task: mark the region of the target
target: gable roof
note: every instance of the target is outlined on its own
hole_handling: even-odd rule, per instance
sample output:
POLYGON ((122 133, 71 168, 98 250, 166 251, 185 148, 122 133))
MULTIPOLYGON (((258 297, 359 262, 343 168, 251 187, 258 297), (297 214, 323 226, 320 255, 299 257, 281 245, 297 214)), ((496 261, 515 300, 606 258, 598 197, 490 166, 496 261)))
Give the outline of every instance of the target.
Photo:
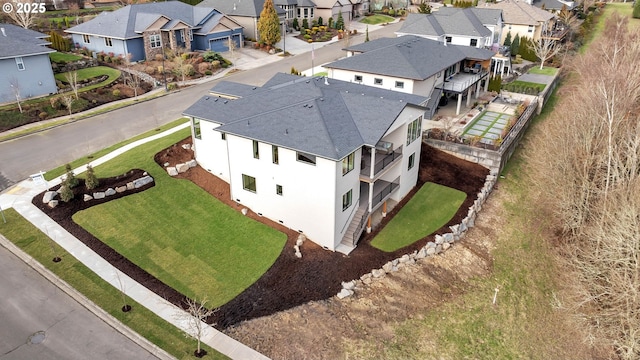
MULTIPOLYGON (((252 139, 338 161, 363 145, 375 146, 404 109, 408 106, 423 108, 419 105, 427 101, 425 97, 320 77, 312 78, 277 75, 277 79, 270 79, 271 87, 263 87, 254 93, 235 100, 227 100, 206 95, 184 111, 184 115, 191 116, 222 124, 215 130, 252 139)), ((229 84, 222 86, 228 91, 229 84)), ((217 91, 218 85, 211 90, 217 91)))
POLYGON ((571 1, 549 0, 535 0, 532 5, 542 9, 543 4, 545 10, 561 10, 564 6, 568 10, 572 10, 577 6, 576 2, 571 1))
POLYGON ((3 59, 44 54, 55 52, 55 50, 45 47, 51 43, 43 39, 49 36, 48 35, 35 31, 27 29, 11 24, 6 24, 0 23, 0 51, 0 59, 3 59))
MULTIPOLYGON (((466 59, 488 60, 495 54, 490 50, 458 45, 446 45, 442 42, 437 41, 412 35, 407 35, 378 42, 381 38, 365 43, 369 50, 357 55, 348 57, 323 66, 327 68, 332 68, 376 74, 416 80, 424 80, 456 63, 466 59)), ((355 46, 345 50, 352 51, 361 51, 363 47, 355 46)))
POLYGON ((532 25, 536 26, 540 23, 548 21, 555 16, 549 12, 528 4, 524 1, 512 0, 505 0, 495 3, 485 3, 478 6, 487 9, 502 9, 504 21, 507 24, 528 25, 532 25))
MULTIPOLYGON (((204 0, 195 6, 197 7, 203 7, 214 8, 226 15, 235 16, 242 16, 246 17, 259 18, 264 5, 264 0, 204 0)), ((279 16, 285 14, 284 10, 278 6, 274 6, 279 16)))
POLYGON ((70 33, 86 34, 123 39, 140 37, 142 32, 159 19, 163 17, 169 21, 163 27, 164 30, 170 28, 181 22, 192 28, 204 31, 204 27, 211 30, 221 18, 220 13, 214 8, 199 8, 177 1, 165 1, 167 2, 149 3, 129 5, 112 12, 103 12, 93 19, 64 31, 70 33))
POLYGON ((486 37, 491 35, 491 31, 484 25, 497 25, 501 16, 501 10, 497 9, 488 9, 443 7, 436 11, 430 14, 426 14, 410 13, 397 33, 425 35, 425 36, 438 37, 449 35, 457 35, 473 37, 486 37))

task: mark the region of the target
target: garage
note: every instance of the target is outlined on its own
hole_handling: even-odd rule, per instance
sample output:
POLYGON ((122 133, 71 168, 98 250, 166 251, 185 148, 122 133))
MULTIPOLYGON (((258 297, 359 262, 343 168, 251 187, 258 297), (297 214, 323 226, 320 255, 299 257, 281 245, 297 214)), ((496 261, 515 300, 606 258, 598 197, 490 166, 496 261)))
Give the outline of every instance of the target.
MULTIPOLYGON (((228 45, 228 41, 229 37, 225 36, 226 37, 222 37, 209 40, 209 50, 217 52, 224 52, 229 51, 228 45)), ((234 43, 235 41, 236 48, 240 48, 240 34, 236 34, 232 36, 234 43)))

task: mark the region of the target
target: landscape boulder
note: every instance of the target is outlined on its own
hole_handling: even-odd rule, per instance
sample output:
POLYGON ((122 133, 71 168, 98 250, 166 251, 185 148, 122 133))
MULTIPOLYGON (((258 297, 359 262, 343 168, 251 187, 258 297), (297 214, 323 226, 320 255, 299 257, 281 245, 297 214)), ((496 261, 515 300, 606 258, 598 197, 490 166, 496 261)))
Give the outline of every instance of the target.
POLYGON ((43 203, 47 204, 57 196, 57 192, 55 191, 46 191, 43 197, 43 203))
POLYGON ((177 171, 176 167, 174 167, 170 166, 166 168, 169 176, 174 176, 178 175, 178 171, 177 171))
POLYGON ((176 164, 176 171, 177 169, 178 173, 182 173, 186 172, 189 168, 189 164, 188 166, 186 163, 176 164))
POLYGON ((137 179, 133 181, 134 187, 135 188, 139 188, 143 186, 153 182, 154 181, 152 177, 147 175, 141 178, 137 179))

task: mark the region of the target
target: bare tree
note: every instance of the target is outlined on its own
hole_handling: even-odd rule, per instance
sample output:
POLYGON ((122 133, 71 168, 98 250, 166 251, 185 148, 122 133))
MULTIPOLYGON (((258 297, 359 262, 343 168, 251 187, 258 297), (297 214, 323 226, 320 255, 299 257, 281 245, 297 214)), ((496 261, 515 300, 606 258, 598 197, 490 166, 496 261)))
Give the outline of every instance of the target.
POLYGON ((120 292, 121 292, 123 305, 121 309, 124 312, 129 312, 131 309, 131 305, 127 304, 127 298, 125 290, 126 290, 124 284, 121 279, 118 271, 113 272, 118 283, 120 292))
POLYGON ((134 98, 137 99, 138 94, 138 90, 140 86, 141 81, 139 77, 134 74, 134 71, 131 66, 132 64, 131 59, 133 55, 129 53, 125 58, 125 63, 127 70, 125 71, 124 78, 126 85, 130 87, 134 90, 134 98))
POLYGON ((550 37, 551 33, 544 28, 541 36, 539 39, 532 42, 532 48, 535 54, 541 61, 540 65, 540 69, 543 69, 544 64, 546 60, 551 58, 555 55, 560 51, 562 47, 560 42, 550 37))
POLYGON ((193 70, 193 65, 187 62, 186 56, 184 54, 185 49, 179 49, 173 53, 173 63, 175 64, 174 73, 181 78, 181 84, 184 85, 186 78, 193 70))
POLYGON ((45 5, 43 2, 39 2, 32 0, 13 1, 9 0, 0 0, 3 6, 4 13, 19 26, 23 28, 28 29, 33 26, 37 17, 46 11, 45 5), (6 4, 10 4, 10 8, 6 4))
POLYGON ((197 349, 194 354, 198 357, 206 356, 206 351, 201 348, 201 340, 207 325, 204 321, 216 311, 213 309, 209 309, 206 307, 207 299, 203 298, 200 302, 194 299, 187 298, 186 302, 188 315, 188 325, 191 331, 190 337, 191 336, 197 340, 197 349))
POLYGON ((13 77, 9 80, 9 85, 13 94, 16 99, 17 104, 19 108, 20 113, 24 113, 22 108, 21 103, 22 98, 21 97, 21 93, 20 84, 17 78, 13 77))
POLYGON ((60 96, 62 102, 68 110, 69 111, 69 115, 72 115, 72 105, 75 100, 73 96, 69 93, 65 93, 60 96))
POLYGON ((236 44, 230 36, 227 41, 228 43, 228 48, 230 52, 231 55, 232 67, 235 68, 235 54, 236 44))
POLYGON ((71 88, 74 94, 76 100, 78 100, 78 89, 79 91, 78 76, 77 71, 70 71, 66 73, 65 74, 65 78, 67 82, 71 88))

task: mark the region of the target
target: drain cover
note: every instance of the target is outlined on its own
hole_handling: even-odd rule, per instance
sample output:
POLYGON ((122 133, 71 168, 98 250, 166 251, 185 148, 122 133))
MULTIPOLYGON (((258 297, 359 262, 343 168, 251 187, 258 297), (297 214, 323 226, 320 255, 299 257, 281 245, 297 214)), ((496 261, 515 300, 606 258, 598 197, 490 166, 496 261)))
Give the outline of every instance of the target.
POLYGON ((38 344, 42 343, 45 339, 45 331, 38 331, 30 336, 28 340, 28 343, 31 344, 38 344))

